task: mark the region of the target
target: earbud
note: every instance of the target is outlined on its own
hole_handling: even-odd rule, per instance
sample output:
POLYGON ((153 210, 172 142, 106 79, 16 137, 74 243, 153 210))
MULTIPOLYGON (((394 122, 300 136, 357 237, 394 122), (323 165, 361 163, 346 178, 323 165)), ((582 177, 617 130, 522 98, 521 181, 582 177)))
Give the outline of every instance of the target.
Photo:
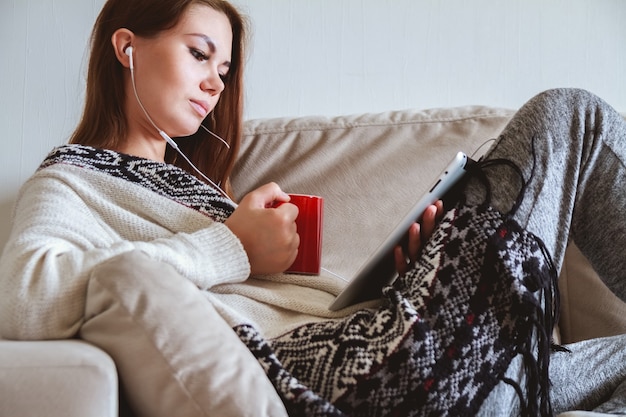
POLYGON ((128 46, 124 51, 129 58, 129 62, 130 70, 134 70, 133 59, 133 48, 132 46, 128 46))

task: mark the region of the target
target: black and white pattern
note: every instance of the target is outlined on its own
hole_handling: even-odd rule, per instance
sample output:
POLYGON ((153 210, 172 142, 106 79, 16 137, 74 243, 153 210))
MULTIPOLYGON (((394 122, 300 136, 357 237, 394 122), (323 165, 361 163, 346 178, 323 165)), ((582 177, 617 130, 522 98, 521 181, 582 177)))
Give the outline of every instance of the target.
POLYGON ((230 200, 223 197, 216 189, 200 180, 186 171, 175 166, 168 164, 107 150, 80 145, 64 145, 54 149, 41 164, 40 169, 58 163, 72 165, 100 172, 137 184, 158 194, 201 212, 215 220, 223 222, 232 212, 234 208, 230 200))
POLYGON ((343 320, 310 324, 271 341, 263 340, 249 325, 235 329, 265 368, 293 416, 450 416, 475 415, 492 388, 500 381, 514 355, 533 353, 533 341, 539 341, 539 359, 525 360, 529 375, 538 375, 525 387, 520 387, 526 415, 551 415, 548 398, 546 371, 549 346, 546 328, 551 326, 551 311, 543 312, 543 295, 549 300, 557 276, 539 242, 513 222, 487 206, 471 207, 462 206, 448 212, 413 270, 384 290, 385 305, 376 311, 361 311, 343 320))

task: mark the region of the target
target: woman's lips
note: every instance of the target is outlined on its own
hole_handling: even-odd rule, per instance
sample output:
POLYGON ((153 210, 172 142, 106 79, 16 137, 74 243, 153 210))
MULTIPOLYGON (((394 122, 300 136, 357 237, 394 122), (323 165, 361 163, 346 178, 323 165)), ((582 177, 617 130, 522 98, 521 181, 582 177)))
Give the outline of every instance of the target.
POLYGON ((203 101, 190 100, 191 104, 194 109, 200 116, 204 118, 208 113, 209 107, 207 102, 203 101))

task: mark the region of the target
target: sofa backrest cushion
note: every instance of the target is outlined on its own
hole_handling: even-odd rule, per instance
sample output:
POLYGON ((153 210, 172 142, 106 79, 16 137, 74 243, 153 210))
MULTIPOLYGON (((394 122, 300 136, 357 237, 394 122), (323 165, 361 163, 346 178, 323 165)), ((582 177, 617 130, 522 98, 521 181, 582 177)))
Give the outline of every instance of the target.
MULTIPOLYGON (((252 120, 246 122, 240 155, 233 177, 233 185, 239 196, 265 183, 275 181, 287 192, 321 195, 325 201, 322 267, 345 278, 350 277, 383 240, 389 231, 405 214, 457 151, 463 151, 470 155, 483 154, 514 114, 513 110, 480 106, 423 110, 409 110, 331 117, 314 116, 252 120)), ((562 298, 564 320, 568 325, 562 341, 569 342, 594 336, 626 332, 626 303, 605 297, 600 300, 578 297, 570 300, 569 295, 584 293, 587 287, 599 288, 603 285, 593 270, 576 268, 576 279, 564 281, 566 293, 562 298), (611 312, 610 316, 589 314, 600 302, 605 302, 605 311, 611 312), (584 311, 585 322, 576 321, 574 311, 584 311)), ((573 256, 576 265, 585 263, 581 253, 568 251, 567 260, 573 256)), ((607 294, 605 288, 598 294, 607 294)))

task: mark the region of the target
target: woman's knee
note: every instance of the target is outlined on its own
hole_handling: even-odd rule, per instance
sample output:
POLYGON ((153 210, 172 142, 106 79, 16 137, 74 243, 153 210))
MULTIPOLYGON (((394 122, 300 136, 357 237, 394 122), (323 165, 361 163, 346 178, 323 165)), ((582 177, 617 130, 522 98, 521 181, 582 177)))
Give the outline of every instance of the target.
POLYGON ((556 109, 562 112, 567 113, 577 109, 586 108, 590 105, 597 105, 603 101, 598 96, 588 90, 577 88, 554 88, 542 92, 533 97, 528 103, 543 109, 556 109))

